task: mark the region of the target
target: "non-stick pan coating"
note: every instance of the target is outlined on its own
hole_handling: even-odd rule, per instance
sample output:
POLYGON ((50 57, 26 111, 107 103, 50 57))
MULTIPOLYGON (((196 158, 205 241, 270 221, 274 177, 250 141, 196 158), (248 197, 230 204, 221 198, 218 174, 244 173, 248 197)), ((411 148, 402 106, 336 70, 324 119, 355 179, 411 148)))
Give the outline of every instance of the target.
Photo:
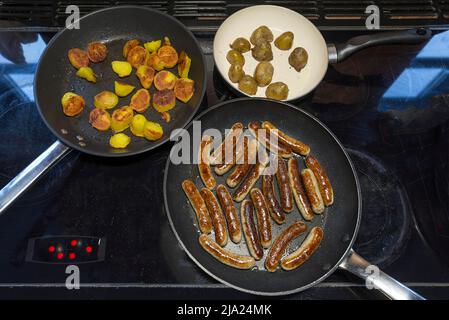
MULTIPOLYGON (((181 187, 183 179, 193 179, 199 188, 203 187, 196 165, 173 165, 168 159, 164 182, 164 194, 167 213, 174 232, 187 253, 202 269, 218 280, 240 290, 256 294, 273 295, 287 294, 303 290, 321 281, 337 268, 340 262, 353 244, 359 225, 361 202, 358 183, 354 169, 344 149, 332 133, 314 117, 291 105, 270 100, 242 98, 220 104, 206 111, 197 118, 201 121, 201 129, 216 128, 223 131, 239 121, 245 124, 254 120, 269 120, 290 135, 297 137, 311 145, 311 153, 318 158, 327 171, 333 185, 335 196, 335 203, 321 216, 316 216, 312 223, 307 223, 309 227, 320 225, 324 228, 324 239, 320 247, 308 261, 298 269, 290 271, 277 270, 274 274, 263 270, 263 259, 257 265, 259 269, 244 271, 235 269, 222 264, 206 253, 198 243, 199 232, 196 223, 195 216, 181 187)), ((287 215, 286 223, 280 226, 272 222, 273 238, 290 223, 302 219, 296 208, 293 212, 287 215)), ((227 247, 236 252, 247 254, 246 244, 234 245, 229 241, 227 247)), ((306 237, 305 233, 294 242, 298 244, 306 237)), ((187 129, 192 136, 192 124, 187 129)), ((304 167, 303 161, 299 159, 300 167, 304 167)), ((224 183, 224 179, 220 178, 217 182, 224 183)), ((240 204, 236 204, 236 208, 240 210, 240 204)))
MULTIPOLYGON (((68 145, 81 151, 96 155, 107 156, 118 156, 135 154, 150 150, 167 141, 173 129, 184 127, 192 118, 198 109, 205 92, 205 62, 201 49, 192 33, 177 20, 158 11, 142 7, 130 6, 122 6, 97 11, 80 19, 80 29, 64 29, 51 40, 41 58, 35 75, 35 97, 37 105, 43 119, 52 132, 61 140, 68 145), (144 114, 148 119, 160 123, 164 130, 163 138, 153 143, 143 138, 135 137, 127 131, 132 140, 125 150, 111 148, 108 141, 113 132, 102 133, 95 130, 88 122, 88 115, 93 106, 93 97, 102 90, 114 91, 114 79, 135 85, 137 89, 142 88, 135 74, 135 68, 129 77, 120 78, 112 71, 111 64, 112 60, 124 60, 121 49, 127 40, 137 38, 143 42, 162 38, 168 36, 177 51, 185 50, 192 60, 192 64, 189 77, 195 81, 195 92, 192 98, 187 104, 177 101, 176 107, 170 111, 172 121, 166 124, 151 106, 144 114), (93 84, 75 76, 76 69, 72 67, 67 58, 68 50, 75 47, 86 49, 88 43, 94 41, 106 42, 109 52, 105 62, 90 65, 99 77, 97 83, 93 84), (60 99, 66 91, 73 91, 83 96, 86 101, 86 109, 77 117, 68 117, 63 114, 60 99)), ((117 107, 129 104, 132 94, 121 99, 117 107)), ((155 91, 153 85, 150 90, 151 97, 155 91)), ((177 67, 170 69, 177 75, 177 67)))

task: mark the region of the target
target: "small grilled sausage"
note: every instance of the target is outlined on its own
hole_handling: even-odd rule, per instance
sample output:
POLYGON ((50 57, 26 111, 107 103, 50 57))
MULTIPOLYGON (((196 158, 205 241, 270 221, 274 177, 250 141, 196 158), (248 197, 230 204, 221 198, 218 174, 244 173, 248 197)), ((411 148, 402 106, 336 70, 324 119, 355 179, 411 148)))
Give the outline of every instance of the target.
POLYGON ((220 206, 213 192, 206 188, 203 188, 200 193, 205 202, 211 218, 214 230, 215 236, 215 241, 221 246, 225 246, 228 240, 226 224, 225 218, 222 211, 220 206))
POLYGON ((239 160, 233 171, 229 175, 226 180, 228 186, 232 188, 236 187, 244 178, 247 173, 253 165, 252 165, 255 161, 257 154, 257 148, 258 144, 257 140, 249 140, 243 159, 241 157, 239 160))
POLYGON ((295 201, 300 212, 304 219, 308 221, 312 220, 314 218, 314 214, 308 199, 301 180, 297 159, 293 158, 288 159, 288 172, 290 185, 294 196, 295 201))
POLYGON ((307 236, 306 238, 297 250, 290 254, 281 261, 281 267, 285 270, 291 270, 295 269, 301 265, 310 258, 310 257, 315 251, 319 246, 323 238, 324 234, 323 229, 319 227, 314 227, 307 236))
POLYGON ((243 156, 245 146, 246 147, 247 147, 248 139, 247 137, 243 137, 243 135, 240 135, 237 139, 236 143, 233 144, 233 148, 232 157, 230 160, 229 157, 230 157, 227 151, 225 151, 225 160, 220 164, 216 165, 214 170, 217 175, 223 175, 227 173, 235 164, 236 163, 238 158, 243 156))
POLYGON ((310 169, 304 169, 301 171, 301 175, 304 186, 313 211, 318 214, 321 214, 324 210, 324 204, 319 190, 317 181, 313 173, 310 169))
POLYGON ((284 253, 291 241, 306 231, 307 227, 303 221, 297 221, 281 232, 275 240, 265 260, 265 268, 270 272, 274 272, 277 268, 284 253))
POLYGON ((231 158, 231 153, 238 139, 243 133, 243 124, 239 122, 234 124, 233 124, 222 143, 214 151, 211 156, 211 164, 215 165, 217 164, 221 164, 225 163, 226 158, 231 158))
POLYGON ((182 183, 182 187, 194 210, 198 221, 200 231, 207 234, 211 232, 212 228, 212 224, 210 216, 206 205, 203 198, 201 196, 199 191, 193 181, 189 180, 184 180, 182 183))
POLYGON ((199 238, 199 242, 203 249, 220 262, 232 267, 239 269, 251 269, 255 264, 255 260, 253 257, 242 255, 238 255, 222 248, 214 241, 206 235, 202 234, 199 238))
POLYGON ((210 190, 214 189, 216 185, 216 181, 213 175, 212 170, 210 166, 210 151, 212 144, 212 138, 209 136, 204 136, 201 141, 198 159, 198 167, 200 176, 205 186, 210 190))
POLYGON ((288 172, 287 168, 283 159, 279 157, 275 157, 274 161, 277 161, 277 168, 276 175, 280 196, 281 206, 284 212, 288 213, 292 212, 294 208, 292 191, 290 187, 289 181, 288 172))
POLYGON ((263 152, 255 165, 253 166, 248 174, 239 186, 235 191, 233 195, 233 199, 237 202, 241 202, 248 194, 263 172, 265 168, 268 163, 268 155, 263 152))
POLYGON ((247 199, 241 203, 241 219, 243 231, 248 249, 250 253, 256 260, 260 260, 264 254, 258 233, 256 227, 254 219, 254 209, 251 201, 247 199))
POLYGON ((241 239, 241 228, 239 219, 237 211, 235 207, 231 196, 227 188, 222 184, 217 186, 216 192, 218 199, 226 217, 228 229, 231 240, 235 243, 240 243, 241 239))
POLYGON ((332 205, 334 200, 334 196, 333 189, 325 169, 322 166, 315 157, 309 155, 305 161, 307 168, 311 169, 314 174, 317 181, 321 196, 325 205, 328 206, 332 205))
POLYGON ((270 133, 277 137, 280 143, 281 143, 290 148, 296 153, 301 155, 306 156, 310 153, 310 146, 290 136, 289 136, 282 131, 276 128, 272 123, 268 121, 264 121, 262 124, 262 127, 270 131, 270 133))
POLYGON ((271 217, 277 224, 281 224, 285 222, 285 215, 276 197, 274 190, 274 175, 264 174, 262 178, 262 190, 269 208, 271 217))
POLYGON ((267 248, 271 245, 272 239, 272 232, 271 227, 269 210, 264 196, 261 190, 257 188, 253 188, 250 193, 251 198, 255 209, 257 220, 258 227, 258 231, 263 248, 267 248))
POLYGON ((258 121, 253 121, 248 124, 248 128, 251 134, 267 149, 273 153, 278 155, 284 158, 288 158, 293 155, 292 150, 290 147, 283 145, 275 135, 273 139, 269 130, 263 129, 258 121))

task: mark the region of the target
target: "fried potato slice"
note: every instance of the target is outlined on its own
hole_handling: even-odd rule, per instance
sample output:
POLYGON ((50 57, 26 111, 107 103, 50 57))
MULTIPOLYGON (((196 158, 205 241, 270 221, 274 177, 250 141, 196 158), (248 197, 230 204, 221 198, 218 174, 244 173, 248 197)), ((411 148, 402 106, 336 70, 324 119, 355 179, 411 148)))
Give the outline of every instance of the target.
POLYGON ((163 135, 163 129, 159 124, 155 122, 147 121, 144 128, 144 137, 148 140, 152 141, 160 139, 163 135))
POLYGON ((128 40, 125 44, 122 51, 124 58, 127 58, 129 51, 133 48, 140 45, 140 41, 137 39, 130 39, 132 40, 128 40))
POLYGON ((150 88, 154 78, 155 72, 155 71, 152 67, 145 65, 140 65, 137 69, 136 76, 138 77, 143 88, 148 89, 150 88))
POLYGON ((175 107, 176 103, 176 98, 175 94, 172 90, 166 89, 154 93, 153 98, 153 107, 159 112, 165 112, 170 110, 175 107))
POLYGON ((187 55, 185 51, 182 51, 179 56, 178 65, 178 73, 179 77, 184 78, 188 78, 188 75, 190 70, 191 62, 191 58, 187 55))
POLYGON ((177 64, 178 60, 178 55, 174 47, 172 46, 168 37, 164 37, 164 44, 158 49, 157 54, 167 68, 171 68, 175 66, 177 64))
POLYGON ((158 71, 162 70, 165 66, 164 62, 163 62, 157 54, 155 51, 147 56, 145 61, 145 65, 149 66, 153 68, 157 71, 158 71))
POLYGON ((72 92, 66 92, 61 99, 61 102, 63 109, 64 114, 68 116, 75 116, 81 113, 83 110, 85 106, 85 101, 83 97, 72 92))
POLYGON ((190 79, 186 78, 179 78, 181 79, 177 79, 174 87, 174 91, 176 98, 185 103, 186 103, 190 100, 193 95, 194 91, 194 81, 190 79))
POLYGON ((133 118, 130 127, 130 131, 131 131, 133 135, 140 137, 144 137, 144 130, 147 120, 144 115, 140 114, 136 114, 133 118))
POLYGON ((103 109, 111 109, 115 107, 118 104, 119 100, 118 96, 114 93, 110 91, 103 91, 94 96, 94 105, 96 108, 103 109))
POLYGON ((116 110, 112 113, 111 124, 111 129, 115 132, 120 132, 128 128, 129 127, 131 122, 134 115, 133 109, 129 106, 125 106, 116 110))
POLYGON ((152 41, 144 43, 144 46, 146 50, 150 53, 156 52, 161 46, 162 42, 161 40, 154 40, 156 41, 152 41))
POLYGON ((90 82, 95 83, 96 83, 96 76, 93 70, 89 67, 80 67, 76 73, 77 76, 81 78, 85 79, 90 82))
POLYGON ((112 61, 111 65, 114 72, 120 76, 118 77, 126 77, 130 75, 132 71, 132 67, 130 63, 126 61, 112 61))
POLYGON ((82 67, 87 67, 89 64, 89 58, 87 52, 78 48, 73 48, 68 51, 68 58, 73 67, 77 69, 81 68, 82 67))
POLYGON ((94 108, 89 114, 89 123, 96 129, 100 131, 108 131, 111 125, 111 118, 110 114, 106 111, 104 109, 94 108))
POLYGON ((139 89, 131 98, 130 106, 136 111, 139 112, 143 112, 149 107, 150 103, 150 93, 145 89, 139 89))
POLYGON ((144 47, 143 47, 139 45, 132 48, 128 53, 127 57, 127 61, 135 68, 136 68, 140 65, 144 64, 147 56, 147 52, 144 47))
POLYGON ((115 81, 114 86, 116 95, 120 97, 125 97, 131 93, 135 88, 135 86, 121 82, 115 81))
POLYGON ((154 78, 154 84, 157 90, 172 89, 174 88, 177 78, 172 72, 165 70, 163 70, 158 72, 154 78))
POLYGON ((107 56, 108 52, 106 45, 100 42, 92 42, 88 44, 87 51, 88 56, 89 60, 95 63, 101 62, 105 60, 107 56))
POLYGON ((131 138, 125 134, 123 133, 117 133, 112 136, 109 141, 110 146, 114 148, 126 148, 129 144, 131 142, 131 138))

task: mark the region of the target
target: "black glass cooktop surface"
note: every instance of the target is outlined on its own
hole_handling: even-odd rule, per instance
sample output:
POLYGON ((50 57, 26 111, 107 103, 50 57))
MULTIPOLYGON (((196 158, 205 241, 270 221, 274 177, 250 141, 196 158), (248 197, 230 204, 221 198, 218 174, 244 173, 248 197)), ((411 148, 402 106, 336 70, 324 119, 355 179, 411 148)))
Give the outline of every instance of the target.
MULTIPOLYGON (((314 92, 302 100, 293 103, 320 118, 338 137, 347 149, 356 167, 360 179, 363 202, 363 218, 355 249, 360 254, 428 298, 449 298, 449 174, 449 77, 448 32, 441 32, 423 45, 395 45, 372 48, 356 54, 346 61, 330 66, 324 79, 314 92)), ((0 298, 30 297, 205 298, 250 298, 250 296, 225 287, 204 274, 183 252, 169 226, 163 203, 162 187, 165 163, 172 144, 168 143, 156 150, 130 158, 108 159, 91 156, 72 151, 35 184, 0 217, 0 298), (81 289, 69 291, 65 287, 67 264, 76 264, 80 271, 81 289), (66 256, 45 262, 47 251, 57 250, 63 245, 66 256)), ((33 98, 33 77, 39 57, 53 34, 43 33, 2 31, 0 37, 0 185, 4 185, 54 142, 55 138, 40 119, 33 98)), ((323 283, 307 291, 287 298, 309 299, 332 298, 380 298, 379 293, 365 289, 362 281, 342 271, 337 271, 323 283)), ((198 37, 207 59, 208 67, 207 91, 200 112, 217 103, 236 97, 214 69, 212 50, 213 35, 198 33, 198 37)), ((327 42, 339 42, 354 36, 354 32, 324 32, 327 42)))

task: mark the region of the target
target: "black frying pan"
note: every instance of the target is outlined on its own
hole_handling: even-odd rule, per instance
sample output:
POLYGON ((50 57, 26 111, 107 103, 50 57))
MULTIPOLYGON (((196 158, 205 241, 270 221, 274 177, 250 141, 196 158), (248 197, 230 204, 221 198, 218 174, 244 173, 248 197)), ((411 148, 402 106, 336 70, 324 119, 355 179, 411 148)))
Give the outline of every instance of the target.
MULTIPOLYGON (((164 197, 167 214, 176 237, 192 260, 212 277, 234 288, 254 294, 269 295, 280 295, 294 293, 308 288, 322 281, 339 267, 343 268, 366 278, 369 272, 368 263, 351 250, 359 227, 361 216, 361 195, 356 173, 348 155, 339 141, 320 121, 302 110, 292 105, 271 100, 242 98, 223 103, 209 109, 196 118, 201 124, 201 131, 214 127, 222 132, 236 122, 247 123, 256 120, 270 120, 288 134, 299 137, 311 146, 311 153, 317 157, 322 164, 326 168, 334 189, 335 199, 334 204, 326 210, 324 214, 315 218, 307 227, 319 225, 324 229, 325 235, 320 247, 306 263, 294 271, 279 270, 274 273, 268 273, 263 266, 263 259, 258 263, 256 270, 238 270, 221 263, 205 252, 198 242, 199 231, 196 225, 196 218, 181 187, 183 179, 192 179, 199 188, 203 187, 196 164, 185 164, 175 165, 168 159, 166 167, 164 183, 164 197)), ((421 297, 380 271, 373 282, 391 297, 400 299, 413 298, 417 299, 421 297)), ((296 208, 293 212, 287 215, 286 223, 280 226, 272 222, 273 239, 285 228, 294 221, 302 219, 296 208)), ((229 241, 226 248, 242 254, 249 254, 243 239, 241 244, 236 245, 229 241)), ((306 233, 294 241, 293 246, 297 246, 305 238, 306 233)), ((225 178, 219 177, 217 183, 224 183, 225 178)), ((192 138, 192 124, 187 129, 192 138)), ((195 153, 191 139, 191 150, 195 153)), ((235 203, 239 210, 240 204, 235 203)))
MULTIPOLYGON (((168 141, 171 133, 174 129, 183 127, 188 124, 198 109, 205 92, 206 80, 205 60, 201 48, 192 33, 182 24, 172 17, 158 11, 139 6, 120 6, 97 11, 82 17, 79 22, 80 29, 65 29, 54 36, 47 46, 40 59, 36 72, 34 84, 35 100, 42 119, 58 140, 37 159, 0 191, 0 213, 47 169, 64 155, 72 148, 97 156, 114 157, 128 156, 148 151, 168 141), (195 81, 195 93, 189 102, 185 104, 178 101, 176 107, 170 111, 172 120, 168 123, 164 122, 159 114, 151 106, 144 114, 148 119, 160 123, 164 130, 164 136, 159 140, 151 142, 143 138, 138 138, 127 132, 132 140, 126 149, 115 149, 109 146, 110 133, 101 133, 92 128, 88 121, 88 115, 93 106, 93 97, 102 90, 114 91, 114 81, 120 78, 112 71, 111 64, 112 60, 123 60, 122 49, 126 41, 135 38, 143 42, 160 39, 168 36, 177 51, 185 50, 192 60, 189 78, 195 81), (96 85, 75 76, 76 69, 72 67, 67 58, 68 50, 75 47, 86 49, 88 42, 99 41, 106 44, 109 52, 106 61, 96 64, 89 64, 98 76, 96 85), (72 91, 84 97, 86 101, 86 109, 77 117, 68 117, 63 114, 60 99, 67 91, 72 91)), ((120 79, 141 89, 140 84, 134 70, 130 77, 120 79)), ((128 105, 131 95, 121 99, 117 107, 128 105)), ((150 89, 150 95, 154 93, 154 85, 150 89)), ((177 74, 176 66, 171 70, 177 74)))

